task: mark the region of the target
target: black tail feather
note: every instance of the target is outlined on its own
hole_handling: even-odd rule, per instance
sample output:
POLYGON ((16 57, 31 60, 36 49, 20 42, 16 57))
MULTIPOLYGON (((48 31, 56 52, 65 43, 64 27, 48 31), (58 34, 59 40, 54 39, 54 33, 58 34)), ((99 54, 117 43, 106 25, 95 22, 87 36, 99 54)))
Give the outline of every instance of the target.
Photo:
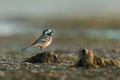
POLYGON ((24 50, 34 45, 30 45, 26 47, 20 50, 24 50))

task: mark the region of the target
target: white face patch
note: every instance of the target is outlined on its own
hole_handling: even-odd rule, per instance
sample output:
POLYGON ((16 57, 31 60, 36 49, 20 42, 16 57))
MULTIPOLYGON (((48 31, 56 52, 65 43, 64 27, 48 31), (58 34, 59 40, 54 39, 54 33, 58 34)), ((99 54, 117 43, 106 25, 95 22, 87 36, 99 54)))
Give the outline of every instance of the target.
POLYGON ((52 30, 48 30, 48 33, 52 32, 50 31, 52 30))
POLYGON ((52 32, 52 31, 48 29, 49 30, 46 30, 44 34, 48 34, 52 32))

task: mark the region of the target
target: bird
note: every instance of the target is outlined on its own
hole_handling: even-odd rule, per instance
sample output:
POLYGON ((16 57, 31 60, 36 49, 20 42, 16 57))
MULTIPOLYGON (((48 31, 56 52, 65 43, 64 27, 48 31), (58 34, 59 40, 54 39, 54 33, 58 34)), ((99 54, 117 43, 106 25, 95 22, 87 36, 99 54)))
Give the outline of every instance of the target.
POLYGON ((24 50, 30 47, 35 46, 39 46, 42 53, 42 49, 46 48, 47 47, 51 44, 52 40, 51 32, 52 34, 53 32, 53 31, 49 29, 45 29, 41 35, 40 35, 38 39, 37 39, 30 45, 20 50, 24 50))

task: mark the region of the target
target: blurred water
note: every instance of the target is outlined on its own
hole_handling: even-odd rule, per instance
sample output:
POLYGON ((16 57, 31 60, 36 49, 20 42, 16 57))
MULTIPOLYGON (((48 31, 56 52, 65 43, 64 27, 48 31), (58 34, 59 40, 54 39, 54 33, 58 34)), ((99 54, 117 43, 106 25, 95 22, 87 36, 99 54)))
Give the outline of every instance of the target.
POLYGON ((85 34, 89 37, 94 38, 98 38, 96 37, 100 38, 101 37, 109 39, 113 39, 120 40, 119 34, 120 36, 120 30, 113 30, 109 29, 105 30, 101 29, 103 30, 99 29, 100 30, 96 29, 88 29, 90 30, 85 30, 85 34))
MULTIPOLYGON (((69 37, 73 37, 84 36, 90 38, 100 38, 113 39, 120 40, 119 34, 120 36, 120 30, 105 29, 74 29, 76 28, 73 29, 69 28, 71 29, 61 30, 60 30, 56 28, 55 31, 56 29, 57 35, 62 34, 63 34, 69 37)), ((0 23, 0 36, 9 36, 21 34, 32 33, 34 32, 35 33, 39 31, 39 32, 41 31, 37 29, 39 28, 29 27, 25 27, 28 25, 25 25, 19 26, 14 23, 2 23, 4 22, 0 23)))
POLYGON ((23 33, 29 33, 35 29, 31 27, 30 26, 28 30, 28 27, 26 27, 27 25, 22 24, 24 25, 19 25, 16 23, 4 22, 0 22, 0 36, 11 36, 23 33))
POLYGON ((71 37, 80 36, 78 37, 83 36, 90 38, 100 38, 111 39, 120 40, 119 34, 120 36, 120 30, 106 29, 73 29, 71 30, 66 30, 61 32, 64 34, 69 34, 71 37))
POLYGON ((83 30, 79 31, 85 34, 82 34, 90 38, 99 38, 102 37, 100 38, 113 39, 120 40, 119 34, 120 36, 120 30, 116 30, 108 29, 107 30, 101 29, 85 29, 87 30, 83 30))

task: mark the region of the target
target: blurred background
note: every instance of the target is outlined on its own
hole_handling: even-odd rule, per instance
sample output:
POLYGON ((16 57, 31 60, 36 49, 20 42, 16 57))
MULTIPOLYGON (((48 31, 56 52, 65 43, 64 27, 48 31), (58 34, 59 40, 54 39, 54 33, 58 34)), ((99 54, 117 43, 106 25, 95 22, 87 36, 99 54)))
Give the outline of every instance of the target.
MULTIPOLYGON (((56 50, 73 51, 77 50, 81 47, 95 48, 96 47, 101 48, 110 47, 114 48, 119 46, 120 36, 119 38, 120 32, 120 1, 118 0, 0 0, 0 48, 1 52, 5 53, 9 51, 9 50, 18 51, 22 48, 30 44, 41 35, 42 31, 47 28, 52 29, 54 32, 52 36, 53 36, 53 41, 51 45, 48 49, 51 50, 56 50)), ((30 48, 26 51, 39 51, 39 47, 37 48, 30 48)))

